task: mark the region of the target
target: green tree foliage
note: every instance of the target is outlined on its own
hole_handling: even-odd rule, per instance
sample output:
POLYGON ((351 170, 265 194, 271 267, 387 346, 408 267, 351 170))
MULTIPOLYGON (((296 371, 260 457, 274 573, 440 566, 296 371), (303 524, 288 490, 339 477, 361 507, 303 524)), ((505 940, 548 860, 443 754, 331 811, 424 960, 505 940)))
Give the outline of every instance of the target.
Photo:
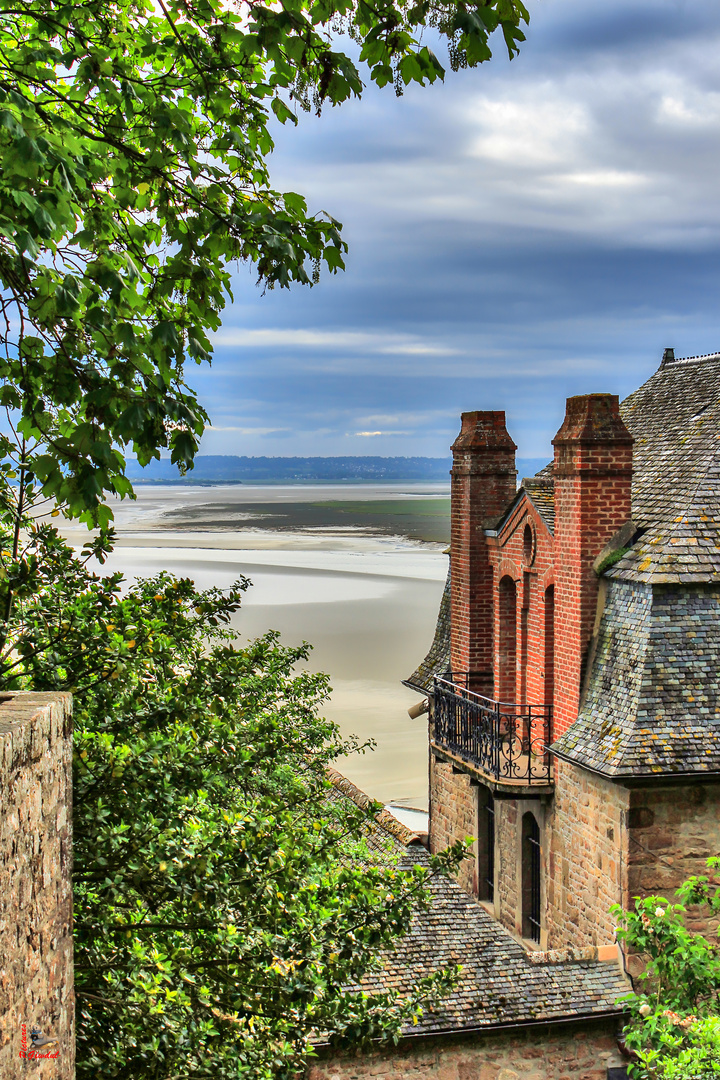
MULTIPOLYGON (((720 948, 705 937, 686 928, 687 905, 699 905, 700 911, 711 919, 720 916, 720 887, 707 876, 690 878, 678 891, 678 904, 659 896, 636 899, 634 911, 624 912, 617 904, 612 910, 619 918, 618 935, 633 952, 640 954, 646 966, 639 979, 645 991, 632 994, 625 1000, 632 1017, 625 1032, 626 1044, 635 1057, 628 1071, 637 1080, 705 1080, 720 1075, 720 948)), ((707 865, 714 871, 720 864, 720 858, 711 858, 707 865)))
POLYGON ((129 494, 123 453, 130 446, 144 464, 166 446, 180 468, 190 467, 207 418, 186 381, 185 365, 207 361, 229 290, 232 262, 248 260, 268 287, 312 282, 323 263, 332 273, 344 266, 340 223, 327 214, 311 212, 300 194, 273 190, 266 162, 272 147, 271 120, 296 122, 296 110, 336 105, 363 92, 362 69, 380 86, 431 83, 444 74, 441 64, 421 37, 427 28, 448 42, 452 67, 475 65, 490 58, 489 36, 499 31, 511 57, 516 53, 528 15, 521 0, 226 0, 27 0, 20 4, 0 0, 0 298, 5 346, 0 362, 0 403, 13 411, 31 472, 45 493, 74 514, 106 526, 111 517, 103 493, 129 494))
POLYGON ((297 668, 308 648, 284 649, 273 632, 245 648, 234 648, 228 620, 239 604, 246 580, 230 591, 197 592, 191 582, 164 574, 122 590, 120 575, 96 576, 48 524, 28 528, 24 564, 33 571, 15 593, 12 632, 0 660, 0 686, 72 692, 74 700, 75 972, 78 1013, 78 1078, 166 1079, 295 1077, 304 1068, 314 1034, 339 1046, 398 1036, 399 1028, 448 987, 452 972, 427 979, 412 998, 362 994, 357 984, 425 902, 425 870, 399 868, 393 844, 367 838, 374 814, 339 796, 326 779, 326 763, 353 748, 319 712, 327 693, 327 679, 297 668))

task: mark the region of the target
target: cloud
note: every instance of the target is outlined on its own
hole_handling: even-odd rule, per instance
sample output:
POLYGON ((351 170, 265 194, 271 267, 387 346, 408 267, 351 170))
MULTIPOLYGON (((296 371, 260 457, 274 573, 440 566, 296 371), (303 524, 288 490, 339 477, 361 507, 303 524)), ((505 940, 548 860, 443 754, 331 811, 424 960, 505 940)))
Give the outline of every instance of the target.
POLYGON ((250 329, 228 326, 221 329, 214 336, 214 346, 225 348, 231 347, 252 349, 285 348, 297 348, 327 351, 338 350, 345 352, 362 352, 383 355, 415 355, 434 356, 457 355, 458 349, 446 345, 413 339, 408 335, 400 335, 391 331, 386 332, 305 328, 272 329, 264 328, 250 329))
POLYGON ((345 275, 323 274, 319 288, 258 292, 248 270, 236 275, 211 369, 197 368, 192 380, 218 426, 203 442, 203 452, 325 454, 368 453, 446 454, 465 408, 502 408, 523 456, 548 456, 569 394, 595 391, 627 394, 655 369, 666 345, 683 354, 708 352, 720 346, 720 202, 716 180, 720 167, 720 7, 715 0, 545 0, 533 6, 527 42, 512 65, 498 55, 479 69, 449 73, 443 85, 409 89, 401 100, 370 85, 364 100, 301 119, 297 128, 277 128, 276 149, 270 161, 274 186, 304 192, 313 212, 324 209, 341 219, 350 248, 345 275))
POLYGON ((514 99, 480 96, 470 103, 467 114, 470 129, 479 130, 479 134, 471 135, 467 153, 470 157, 493 160, 516 169, 543 167, 567 161, 575 152, 579 137, 588 135, 592 127, 591 117, 586 105, 570 102, 551 87, 533 87, 532 91, 526 90, 514 99))
POLYGON ((257 427, 226 425, 219 425, 211 424, 207 426, 206 431, 211 432, 231 432, 249 436, 262 436, 280 432, 287 429, 275 427, 257 427))
POLYGON ((682 129, 694 128, 699 129, 718 127, 720 123, 720 93, 715 91, 705 92, 676 80, 678 84, 673 93, 667 93, 662 96, 658 108, 657 119, 659 123, 682 129))

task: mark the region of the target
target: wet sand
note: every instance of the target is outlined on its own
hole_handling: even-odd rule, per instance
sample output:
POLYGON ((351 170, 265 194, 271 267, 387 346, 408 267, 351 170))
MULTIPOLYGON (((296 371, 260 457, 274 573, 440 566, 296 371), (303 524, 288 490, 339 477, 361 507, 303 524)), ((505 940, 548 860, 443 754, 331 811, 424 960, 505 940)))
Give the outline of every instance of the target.
MULTIPOLYGON (((308 640, 314 645, 309 668, 329 673, 334 691, 325 711, 345 733, 377 741, 377 750, 339 761, 337 766, 365 791, 379 800, 425 808, 427 804, 427 735, 425 719, 410 720, 406 710, 420 698, 401 684, 428 650, 448 566, 441 538, 449 505, 446 485, 394 485, 302 486, 138 489, 138 500, 115 507, 118 543, 105 568, 124 572, 128 577, 151 575, 162 570, 193 578, 199 587, 228 586, 240 574, 254 582, 233 622, 240 640, 249 640, 269 629, 279 630, 287 644, 308 640), (314 516, 308 524, 308 506, 314 516)), ((64 531, 72 543, 83 543, 88 534, 76 529, 64 531)))

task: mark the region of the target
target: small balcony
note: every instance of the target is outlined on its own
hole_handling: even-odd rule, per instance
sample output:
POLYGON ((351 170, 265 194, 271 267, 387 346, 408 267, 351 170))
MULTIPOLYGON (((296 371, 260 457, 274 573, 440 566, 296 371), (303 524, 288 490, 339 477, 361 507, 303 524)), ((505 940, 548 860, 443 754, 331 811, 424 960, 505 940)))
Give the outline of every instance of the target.
POLYGON ((497 791, 521 796, 524 789, 531 789, 534 795, 550 792, 553 786, 552 760, 548 748, 552 740, 552 706, 506 703, 484 696, 468 686, 478 683, 472 674, 449 672, 443 677, 435 677, 434 684, 433 728, 432 744, 434 750, 465 772, 475 774, 497 791))

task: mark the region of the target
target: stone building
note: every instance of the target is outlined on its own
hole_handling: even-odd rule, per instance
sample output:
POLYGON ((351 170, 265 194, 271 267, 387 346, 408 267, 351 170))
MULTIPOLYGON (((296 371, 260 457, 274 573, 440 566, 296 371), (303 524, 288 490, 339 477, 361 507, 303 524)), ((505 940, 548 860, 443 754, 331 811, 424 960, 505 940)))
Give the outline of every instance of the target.
POLYGON ((630 905, 632 896, 672 892, 689 874, 704 873, 706 858, 720 849, 720 354, 679 359, 668 349, 657 372, 621 404, 610 394, 593 394, 568 399, 565 419, 554 440, 554 462, 516 489, 515 448, 501 412, 466 412, 453 448, 450 572, 433 649, 407 683, 430 697, 430 846, 435 851, 464 836, 475 836, 474 856, 463 869, 459 882, 519 941, 540 950, 610 946, 616 939, 610 904, 630 905))
MULTIPOLYGON (((427 697, 429 708, 430 848, 436 852, 470 835, 474 848, 455 881, 436 882, 432 903, 368 987, 404 987, 427 971, 457 960, 464 965, 461 983, 442 1008, 406 1029, 399 1049, 363 1058, 329 1059, 314 1066, 312 1080, 615 1080, 627 1074, 617 1037, 634 958, 621 955, 610 905, 630 906, 633 896, 671 892, 720 848, 720 354, 678 359, 667 349, 659 370, 622 404, 609 393, 569 398, 552 463, 516 488, 515 448, 502 412, 466 412, 453 449, 450 570, 432 648, 407 683, 427 697)), ((404 862, 427 860, 427 853, 405 836, 404 862)))

